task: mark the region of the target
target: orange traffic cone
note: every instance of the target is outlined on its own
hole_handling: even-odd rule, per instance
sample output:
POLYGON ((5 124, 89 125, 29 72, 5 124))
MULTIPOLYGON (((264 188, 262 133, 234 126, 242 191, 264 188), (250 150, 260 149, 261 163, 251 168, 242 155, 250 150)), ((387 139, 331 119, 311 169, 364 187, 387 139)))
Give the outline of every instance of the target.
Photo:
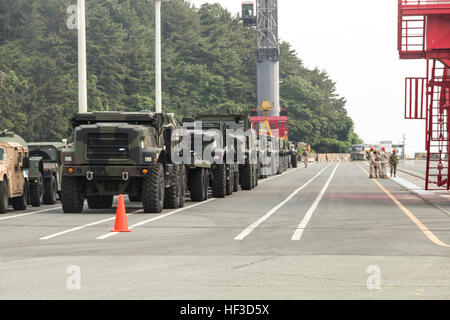
POLYGON ((123 195, 119 195, 118 203, 117 207, 115 224, 114 229, 110 231, 112 232, 132 232, 128 229, 128 225, 126 211, 123 195))

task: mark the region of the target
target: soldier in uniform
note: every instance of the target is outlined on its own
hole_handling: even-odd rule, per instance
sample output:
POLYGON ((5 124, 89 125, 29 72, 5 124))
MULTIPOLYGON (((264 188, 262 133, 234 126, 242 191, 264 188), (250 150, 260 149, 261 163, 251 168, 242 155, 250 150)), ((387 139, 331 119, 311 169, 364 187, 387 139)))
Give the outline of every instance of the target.
POLYGON ((381 158, 380 151, 378 150, 376 150, 375 155, 375 176, 376 178, 380 178, 382 174, 381 169, 381 158))
POLYGON ((387 176, 387 167, 389 159, 389 156, 387 152, 386 154, 386 150, 385 147, 382 147, 380 156, 381 168, 381 178, 385 179, 389 178, 387 176))
POLYGON ((396 173, 398 164, 399 162, 399 158, 398 158, 396 150, 394 149, 392 153, 389 158, 390 172, 392 178, 392 176, 396 177, 396 173))
POLYGON ((370 166, 370 173, 369 178, 371 179, 375 178, 375 158, 374 149, 372 146, 368 154, 368 159, 370 166))
POLYGON ((302 156, 302 160, 304 161, 305 167, 306 169, 308 166, 308 160, 310 147, 308 145, 307 147, 303 149, 302 156))

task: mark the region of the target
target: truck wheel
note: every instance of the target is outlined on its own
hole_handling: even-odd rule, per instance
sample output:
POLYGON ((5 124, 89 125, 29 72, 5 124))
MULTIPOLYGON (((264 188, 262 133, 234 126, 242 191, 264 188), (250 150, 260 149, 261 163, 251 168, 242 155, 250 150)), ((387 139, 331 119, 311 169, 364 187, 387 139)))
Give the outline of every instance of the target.
POLYGON ((229 176, 226 182, 226 195, 232 195, 234 190, 234 167, 232 166, 229 167, 229 173, 228 171, 229 176))
POLYGON ((134 196, 128 195, 129 201, 134 202, 141 202, 142 200, 142 195, 134 196))
POLYGON ((185 199, 187 187, 187 180, 186 169, 184 165, 180 165, 179 169, 180 175, 181 186, 179 204, 179 208, 180 208, 184 207, 185 203, 185 199))
POLYGON ((61 191, 61 198, 62 206, 64 213, 80 213, 83 211, 84 199, 81 195, 80 192, 79 182, 77 177, 73 177, 63 176, 62 180, 61 191))
POLYGON ((8 185, 6 180, 4 180, 0 182, 0 214, 3 214, 7 212, 8 208, 8 185))
POLYGON ((158 213, 162 212, 164 204, 165 189, 165 185, 164 170, 161 164, 157 164, 152 167, 150 174, 150 176, 144 178, 143 181, 142 199, 144 211, 146 213, 158 213))
POLYGON ((40 172, 37 180, 39 181, 37 182, 32 181, 29 185, 30 202, 33 207, 39 207, 41 204, 43 200, 43 180, 42 175, 40 172))
POLYGON ((202 168, 198 168, 190 171, 189 180, 190 188, 191 200, 195 202, 200 202, 205 200, 205 180, 206 170, 202 168))
POLYGON ((44 204, 48 205, 52 205, 56 203, 57 192, 57 188, 56 179, 53 175, 51 178, 46 180, 44 184, 44 191, 43 200, 44 204))
POLYGON ((241 186, 243 190, 251 190, 252 188, 252 167, 250 164, 247 164, 243 165, 240 171, 241 182, 241 186))
POLYGON ((89 209, 110 209, 112 206, 113 200, 113 196, 90 196, 92 197, 87 197, 87 200, 89 209))
POLYGON ((214 169, 213 169, 212 190, 213 197, 218 198, 225 198, 226 194, 226 183, 227 185, 226 176, 226 168, 224 164, 219 164, 221 165, 216 165, 214 169))
POLYGON ((179 207, 180 196, 181 190, 181 180, 180 173, 178 167, 179 166, 171 166, 170 169, 170 177, 171 185, 169 188, 165 189, 165 197, 164 208, 171 209, 175 209, 179 207))
POLYGON ((12 199, 13 209, 19 211, 27 210, 26 209, 27 205, 28 193, 28 189, 27 182, 25 182, 24 187, 23 193, 21 197, 17 197, 12 199))
POLYGON ((238 192, 239 190, 239 172, 235 173, 233 173, 234 177, 233 182, 233 190, 234 192, 238 192))
POLYGON ((209 196, 210 177, 209 173, 210 172, 205 169, 204 172, 204 199, 205 201, 208 200, 209 196))
POLYGON ((297 155, 291 155, 291 160, 292 166, 293 168, 297 168, 297 155))

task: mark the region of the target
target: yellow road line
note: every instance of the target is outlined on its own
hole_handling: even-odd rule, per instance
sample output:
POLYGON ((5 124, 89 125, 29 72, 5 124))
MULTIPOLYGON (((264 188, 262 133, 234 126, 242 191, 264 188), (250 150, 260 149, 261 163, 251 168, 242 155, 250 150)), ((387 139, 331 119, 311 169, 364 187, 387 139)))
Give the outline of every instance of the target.
MULTIPOLYGON (((438 238, 409 210, 397 199, 382 185, 377 181, 373 180, 378 186, 379 188, 383 190, 400 209, 409 217, 426 236, 434 243, 440 246, 445 247, 450 247, 450 245, 447 244, 443 242, 438 238)), ((363 172, 369 177, 369 173, 358 164, 358 165, 363 172)))

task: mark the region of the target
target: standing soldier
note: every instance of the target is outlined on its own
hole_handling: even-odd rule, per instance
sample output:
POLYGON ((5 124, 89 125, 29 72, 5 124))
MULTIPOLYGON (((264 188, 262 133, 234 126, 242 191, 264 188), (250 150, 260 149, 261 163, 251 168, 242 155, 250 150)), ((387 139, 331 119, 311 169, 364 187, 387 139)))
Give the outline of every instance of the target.
POLYGON ((380 151, 378 150, 376 150, 375 155, 375 176, 376 178, 380 178, 382 174, 381 169, 381 160, 380 151))
POLYGON ((399 163, 399 159, 396 151, 395 148, 390 156, 389 160, 390 168, 390 172, 392 178, 392 176, 396 177, 396 173, 398 164, 399 163))
POLYGON ((371 179, 375 178, 375 158, 374 149, 372 146, 368 154, 368 159, 370 166, 370 173, 369 178, 371 179))
POLYGON ((303 149, 302 158, 304 162, 305 166, 306 169, 308 166, 308 161, 310 146, 307 146, 307 147, 303 149))
POLYGON ((386 152, 386 151, 385 147, 382 147, 382 151, 380 156, 381 160, 381 178, 385 179, 389 178, 387 176, 387 165, 389 160, 389 156, 386 152))

